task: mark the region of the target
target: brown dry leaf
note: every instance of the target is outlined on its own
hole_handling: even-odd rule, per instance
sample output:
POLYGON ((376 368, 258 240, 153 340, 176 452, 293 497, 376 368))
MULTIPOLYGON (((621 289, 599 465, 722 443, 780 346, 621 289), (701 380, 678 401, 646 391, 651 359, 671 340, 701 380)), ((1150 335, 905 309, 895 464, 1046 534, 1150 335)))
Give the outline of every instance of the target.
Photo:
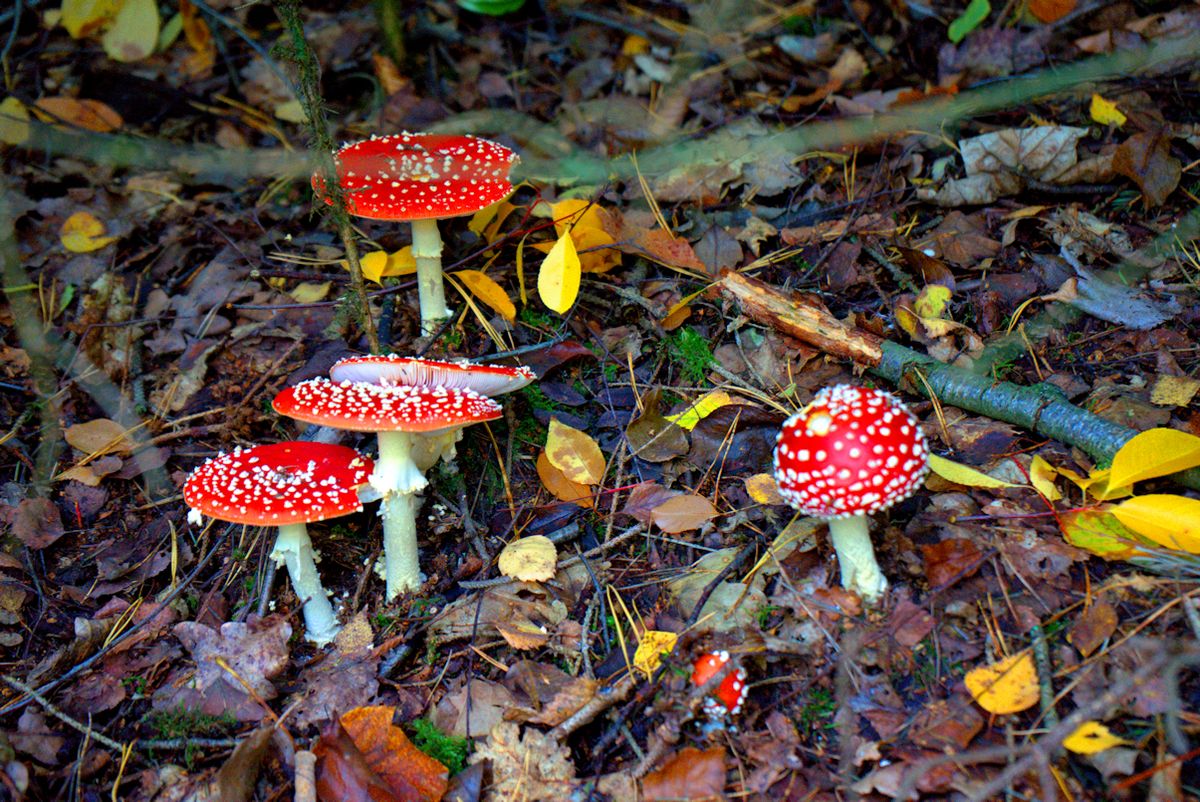
POLYGON ((1052 23, 1064 17, 1075 9, 1078 0, 1030 0, 1028 10, 1035 18, 1044 23, 1052 23))
POLYGON ((913 720, 911 732, 913 742, 922 747, 939 751, 952 750, 956 752, 964 750, 985 725, 982 717, 967 697, 960 693, 946 700, 935 700, 923 708, 913 720))
POLYGON ((598 444, 586 433, 562 423, 556 418, 552 418, 549 427, 545 452, 551 464, 563 472, 564 476, 572 482, 589 485, 598 484, 603 477, 606 463, 598 444))
POLYGON ((920 546, 924 559, 927 579, 932 588, 942 588, 974 574, 982 564, 983 553, 971 540, 963 538, 951 538, 934 544, 920 546))
POLYGON ((1161 206, 1178 185, 1182 169, 1180 162, 1171 154, 1169 137, 1161 130, 1136 133, 1116 148, 1112 165, 1116 172, 1129 178, 1137 184, 1149 206, 1161 206))
POLYGON ((469 758, 472 764, 487 760, 491 762, 493 781, 485 800, 497 802, 519 799, 525 802, 558 802, 570 798, 575 779, 575 770, 567 748, 531 727, 523 732, 517 724, 510 722, 500 722, 493 727, 486 742, 469 758))
POLYGON ((590 509, 594 507, 590 486, 570 481, 557 467, 550 463, 545 451, 541 451, 535 464, 537 473, 545 488, 558 500, 573 503, 585 508, 590 509))
POLYGON ((524 723, 528 722, 548 726, 555 726, 565 720, 594 698, 600 685, 598 680, 572 676, 554 666, 529 660, 521 660, 511 665, 505 678, 506 685, 523 695, 526 701, 512 707, 506 712, 505 719, 524 723))
POLYGON ((64 122, 87 130, 103 133, 114 131, 123 125, 123 120, 117 112, 107 105, 99 101, 61 96, 59 97, 44 97, 36 101, 33 111, 45 122, 64 122))
POLYGON ((211 31, 196 5, 189 0, 180 0, 179 9, 185 39, 194 52, 184 61, 184 71, 192 77, 202 77, 210 73, 215 62, 216 50, 211 31))
POLYGON ((653 482, 643 482, 634 486, 629 493, 621 513, 632 517, 639 522, 645 525, 650 525, 653 509, 672 497, 680 495, 682 492, 665 488, 653 482))
POLYGON ((796 95, 786 98, 781 104, 781 108, 788 113, 793 113, 824 98, 848 85, 855 83, 867 72, 867 62, 853 47, 841 47, 839 51, 838 61, 831 67, 825 84, 806 95, 796 95))
POLYGON ((723 798, 726 770, 726 754, 723 747, 715 746, 702 751, 688 746, 674 754, 659 768, 646 775, 641 783, 645 802, 666 802, 670 800, 695 800, 723 798))
POLYGON ((1104 601, 1098 601, 1085 609, 1075 621, 1068 633, 1067 639, 1084 657, 1088 657, 1100 647, 1113 634, 1118 624, 1118 615, 1116 609, 1110 604, 1104 601))
POLYGON ((358 707, 341 715, 341 723, 370 766, 388 785, 399 799, 420 802, 424 800, 440 800, 445 793, 448 783, 448 773, 446 767, 414 746, 401 729, 391 724, 396 710, 389 706, 358 707))
POLYGON ((126 427, 107 418, 101 418, 84 423, 72 425, 64 431, 64 437, 70 445, 86 455, 92 455, 102 451, 120 454, 129 454, 133 449, 133 443, 128 439, 126 427))
POLYGON ((344 802, 404 802, 371 767, 341 723, 335 719, 322 733, 319 740, 312 750, 316 758, 316 797, 321 800, 340 800, 344 802))
POLYGON ((651 462, 664 462, 686 453, 690 446, 685 432, 682 427, 666 419, 660 410, 661 400, 661 390, 655 389, 646 393, 642 399, 643 411, 641 415, 630 423, 626 429, 626 434, 632 454, 641 459, 651 462))
POLYGON ((41 549, 53 544, 65 533, 58 508, 51 499, 37 498, 29 498, 21 501, 17 506, 17 510, 12 523, 12 534, 31 549, 41 549))
POLYGON ((550 629, 543 624, 537 624, 524 616, 516 615, 509 619, 494 622, 493 626, 505 641, 513 648, 519 650, 528 650, 539 649, 547 644, 550 638, 550 629))
POLYGON ((639 231, 635 241, 649 259, 667 267, 695 271, 703 274, 707 272, 704 263, 700 261, 690 243, 686 240, 661 229, 639 231))
POLYGON ((708 498, 696 494, 682 494, 666 500, 651 511, 650 520, 663 531, 669 534, 676 534, 698 529, 705 523, 717 516, 719 512, 708 498))
POLYGON ((505 714, 517 704, 517 700, 511 691, 503 685, 474 676, 469 683, 460 678, 457 685, 445 694, 430 713, 430 719, 442 732, 459 737, 481 738, 491 731, 494 726, 505 719, 505 714))

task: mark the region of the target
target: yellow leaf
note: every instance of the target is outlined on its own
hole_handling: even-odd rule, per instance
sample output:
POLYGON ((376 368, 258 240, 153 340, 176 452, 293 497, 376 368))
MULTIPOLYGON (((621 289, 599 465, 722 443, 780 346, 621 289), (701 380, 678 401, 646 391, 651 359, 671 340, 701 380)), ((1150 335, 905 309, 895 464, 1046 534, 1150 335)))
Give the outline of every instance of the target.
POLYGON ((930 453, 929 459, 930 467, 934 473, 946 480, 958 484, 973 487, 997 489, 997 488, 1014 487, 1018 485, 994 478, 975 469, 930 453))
POLYGON ((546 488, 553 496, 561 501, 570 502, 587 509, 595 508, 590 486, 570 481, 558 468, 551 464, 544 450, 539 455, 535 465, 539 477, 546 488))
POLYGON ((298 303, 305 304, 318 302, 325 298, 328 294, 332 286, 332 282, 303 282, 288 291, 288 295, 298 303))
POLYGON ((569 232, 561 235, 543 262, 538 275, 538 293, 543 303, 553 311, 563 315, 574 303, 579 290, 581 275, 581 264, 572 238, 569 232))
POLYGON ((10 95, 0 102, 0 142, 10 145, 19 145, 25 142, 30 136, 29 111, 19 99, 10 95))
POLYGON ((1200 500, 1172 494, 1151 494, 1131 498, 1112 508, 1111 512, 1123 524, 1130 529, 1167 548, 1200 554, 1200 500))
POLYGON ((503 288, 489 276, 479 270, 462 270, 451 274, 456 278, 460 280, 474 296, 481 300, 499 314, 507 321, 512 323, 515 319, 516 311, 515 306, 503 288))
POLYGON ((964 676, 964 683, 976 702, 987 711, 994 714, 1006 714, 1020 712, 1033 706, 1039 700, 1039 685, 1034 661, 1028 651, 1024 651, 992 664, 971 670, 964 676))
POLYGON ((1111 469, 1097 469, 1092 471, 1085 477, 1081 477, 1077 474, 1061 467, 1058 472, 1066 475, 1082 489, 1096 499, 1104 501, 1125 497, 1131 495, 1132 489, 1130 485, 1117 486, 1111 483, 1111 469))
POLYGON ((69 217, 64 223, 60 231, 60 239, 64 247, 69 251, 76 253, 85 253, 101 249, 116 240, 117 236, 105 236, 105 225, 93 215, 87 212, 77 212, 69 217))
POLYGON ((698 399, 692 406, 677 414, 664 416, 666 420, 674 423, 684 429, 690 431, 704 418, 712 412, 723 406, 734 403, 734 399, 724 390, 716 390, 708 393, 698 399))
POLYGON ((605 459, 597 443, 586 433, 562 423, 556 418, 551 418, 545 451, 549 462, 561 471, 570 481, 586 485, 598 484, 604 476, 605 466, 605 459))
POLYGON ((674 633, 666 631, 647 630, 642 635, 635 652, 633 659, 634 666, 642 671, 649 677, 656 672, 661 664, 661 656, 672 652, 679 637, 674 633))
POLYGON ((1032 461, 1029 472, 1031 482, 1035 489, 1049 501, 1055 501, 1061 499, 1062 495, 1056 486, 1055 481, 1057 474, 1056 469, 1040 456, 1035 456, 1032 461))
POLYGON ((1081 548, 1106 560, 1124 560, 1143 553, 1138 548, 1139 544, 1149 542, 1123 525, 1111 512, 1100 509, 1091 510, 1085 509, 1061 513, 1058 520, 1065 540, 1076 548, 1081 548))
POLYGON ((1113 458, 1109 485, 1115 487, 1127 486, 1146 479, 1163 476, 1200 465, 1200 437, 1173 429, 1157 428, 1139 433, 1123 445, 1113 458))
MULTIPOLYGON (((360 256, 360 266, 366 279, 380 284, 383 277, 410 275, 416 273, 416 262, 412 255, 411 246, 406 246, 398 251, 390 254, 380 250, 369 252, 360 256)), ((342 267, 349 270, 348 262, 341 261, 342 267)))
MULTIPOLYGON (((1188 406, 1200 388, 1200 381, 1189 377, 1180 377, 1165 375, 1160 375, 1151 391, 1151 403, 1163 406, 1188 406)), ((4 104, 0 104, 1 111, 4 104)))
POLYGON ((76 39, 88 36, 102 29, 116 14, 120 5, 120 0, 64 0, 61 7, 61 22, 71 36, 76 39))
POLYGON ((1127 121, 1126 115, 1121 112, 1116 104, 1096 93, 1092 94, 1090 106, 1090 116, 1096 122, 1102 125, 1112 125, 1119 128, 1127 121))
POLYGON ((498 559, 498 566, 502 575, 523 581, 544 582, 554 577, 557 555, 554 543, 545 536, 538 535, 523 538, 508 543, 501 552, 498 559))
POLYGON ((102 37, 102 44, 106 53, 115 60, 121 62, 129 62, 140 61, 153 53, 158 41, 160 26, 160 17, 156 0, 123 0, 111 24, 102 37))
POLYGON ((743 480, 745 488, 748 494, 756 503, 766 505, 776 505, 787 503, 779 492, 777 483, 773 475, 765 472, 747 477, 743 480))
POLYGON ((695 494, 686 493, 671 497, 651 510, 650 516, 651 522, 659 527, 665 533, 676 534, 697 529, 720 513, 706 497, 695 494))
POLYGON ((947 286, 936 284, 931 284, 923 288, 913 304, 914 311, 923 318, 941 318, 951 297, 952 293, 947 286))
POLYGON ((299 123, 303 123, 308 119, 300 99, 293 98, 277 104, 273 109, 273 113, 275 117, 286 122, 299 123))
POLYGON ((1064 747, 1074 753, 1089 755, 1098 753, 1115 746, 1129 743, 1130 742, 1115 735, 1103 724, 1096 721, 1087 721, 1080 725, 1062 742, 1064 747))

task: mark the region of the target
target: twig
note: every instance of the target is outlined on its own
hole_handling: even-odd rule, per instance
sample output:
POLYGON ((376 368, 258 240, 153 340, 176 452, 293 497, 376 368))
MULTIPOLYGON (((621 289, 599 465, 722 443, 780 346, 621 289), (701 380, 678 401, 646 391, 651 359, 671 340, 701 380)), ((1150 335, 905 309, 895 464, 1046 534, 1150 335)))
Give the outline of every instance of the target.
POLYGON ((1043 718, 1047 725, 1052 728, 1059 723, 1059 717, 1054 704, 1055 694, 1053 683, 1053 669, 1044 631, 1040 625, 1036 625, 1030 630, 1032 648, 1038 679, 1041 710, 1043 718))
POLYGON ((14 689, 26 694, 41 705, 50 714, 87 737, 92 738, 103 745, 119 753, 123 753, 125 749, 124 745, 106 736, 63 712, 35 690, 19 680, 4 673, 0 678, 14 689))
POLYGON ((316 758, 315 754, 309 750, 299 750, 295 753, 294 760, 295 768, 294 783, 295 789, 294 802, 316 802, 315 772, 316 758))

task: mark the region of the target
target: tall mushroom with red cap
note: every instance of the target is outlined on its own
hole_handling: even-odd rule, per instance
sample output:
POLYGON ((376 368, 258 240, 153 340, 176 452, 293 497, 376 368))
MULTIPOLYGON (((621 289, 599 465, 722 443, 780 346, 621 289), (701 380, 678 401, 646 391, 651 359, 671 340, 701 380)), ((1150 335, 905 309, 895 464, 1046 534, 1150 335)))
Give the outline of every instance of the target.
MULTIPOLYGON (((334 154, 337 175, 349 213, 370 219, 412 222, 413 256, 417 264, 418 288, 423 334, 431 334, 450 313, 446 306, 441 268, 442 240, 436 220, 471 214, 505 198, 513 192, 508 172, 520 159, 513 151, 497 143, 473 136, 406 133, 372 138, 344 146, 334 154)), ((326 194, 322 175, 313 174, 312 185, 319 195, 326 194)))
POLYGON ((198 524, 202 515, 233 523, 278 527, 278 536, 271 557, 285 564, 295 593, 302 600, 307 638, 321 646, 330 641, 338 630, 338 622, 319 576, 306 524, 355 512, 363 509, 356 490, 367 482, 373 467, 372 461, 345 446, 307 442, 285 442, 232 451, 207 461, 190 474, 184 485, 184 498, 190 509, 188 519, 198 524))
MULTIPOLYGON (((388 354, 354 356, 341 359, 330 368, 330 377, 334 382, 347 381, 386 385, 401 385, 421 387, 443 387, 451 389, 468 389, 489 397, 520 390, 536 379, 536 375, 530 367, 472 363, 466 360, 446 361, 388 354)), ((456 444, 462 435, 462 427, 452 431, 418 438, 411 453, 419 468, 426 471, 440 459, 453 460, 456 444)))
POLYGON ((774 456, 775 475, 781 495, 804 514, 828 520, 831 540, 838 557, 843 587, 857 591, 867 602, 877 599, 888 585, 876 561, 869 533, 869 514, 886 509, 912 494, 928 472, 928 448, 916 419, 894 395, 881 391, 848 384, 820 390, 809 405, 789 418, 778 435, 774 456))
POLYGON ((418 588, 421 583, 416 532, 416 495, 427 483, 422 471, 411 457, 415 435, 450 430, 501 416, 501 407, 490 399, 471 390, 378 385, 356 382, 334 382, 324 379, 312 379, 282 390, 273 400, 274 409, 281 414, 306 422, 348 430, 377 433, 379 456, 368 482, 383 495, 381 510, 383 520, 387 596, 389 600, 401 592, 418 588))

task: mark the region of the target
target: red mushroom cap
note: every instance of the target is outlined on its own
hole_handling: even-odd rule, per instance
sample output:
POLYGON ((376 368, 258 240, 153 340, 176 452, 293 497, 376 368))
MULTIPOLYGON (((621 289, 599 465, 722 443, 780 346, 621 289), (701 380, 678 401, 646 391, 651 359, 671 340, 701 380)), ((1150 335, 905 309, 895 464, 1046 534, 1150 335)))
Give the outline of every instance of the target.
MULTIPOLYGON (((704 709, 710 718, 721 718, 726 714, 737 715, 747 694, 746 672, 740 667, 727 673, 713 693, 716 698, 708 698, 704 700, 704 709)), ((694 663, 691 681, 695 687, 702 686, 730 660, 730 654, 725 651, 714 651, 701 657, 694 663)))
POLYGON ((232 451, 209 460, 191 472, 184 486, 184 501, 195 511, 223 521, 253 525, 280 525, 314 522, 355 512, 363 509, 356 490, 366 484, 374 466, 371 460, 344 446, 310 442, 285 442, 232 451))
POLYGON ((518 390, 535 380, 537 375, 527 366, 514 367, 499 365, 475 364, 463 360, 456 362, 432 360, 388 354, 347 357, 336 362, 330 369, 330 378, 336 382, 349 381, 377 384, 428 387, 442 386, 451 389, 469 389, 486 396, 492 396, 518 390))
MULTIPOLYGON (((468 135, 413 134, 406 133, 372 138, 344 146, 334 154, 337 176, 345 195, 347 212, 361 217, 380 220, 405 221, 433 218, 437 219, 471 214, 505 198, 513 192, 508 172, 520 159, 512 150, 492 141, 468 135)), ((324 180, 320 174, 313 174, 312 185, 317 194, 324 196, 324 180)))
POLYGON ((837 518, 870 513, 887 508, 912 494, 928 472, 928 448, 916 418, 892 395, 882 391, 849 385, 841 385, 821 390, 807 407, 787 419, 778 435, 774 457, 775 475, 781 495, 800 511, 814 517, 837 518))
POLYGON ((285 389, 274 398, 273 407, 278 413, 306 422, 354 431, 373 432, 389 431, 434 432, 498 418, 503 409, 493 400, 471 390, 460 389, 381 385, 352 382, 335 382, 325 379, 312 379, 285 389))

